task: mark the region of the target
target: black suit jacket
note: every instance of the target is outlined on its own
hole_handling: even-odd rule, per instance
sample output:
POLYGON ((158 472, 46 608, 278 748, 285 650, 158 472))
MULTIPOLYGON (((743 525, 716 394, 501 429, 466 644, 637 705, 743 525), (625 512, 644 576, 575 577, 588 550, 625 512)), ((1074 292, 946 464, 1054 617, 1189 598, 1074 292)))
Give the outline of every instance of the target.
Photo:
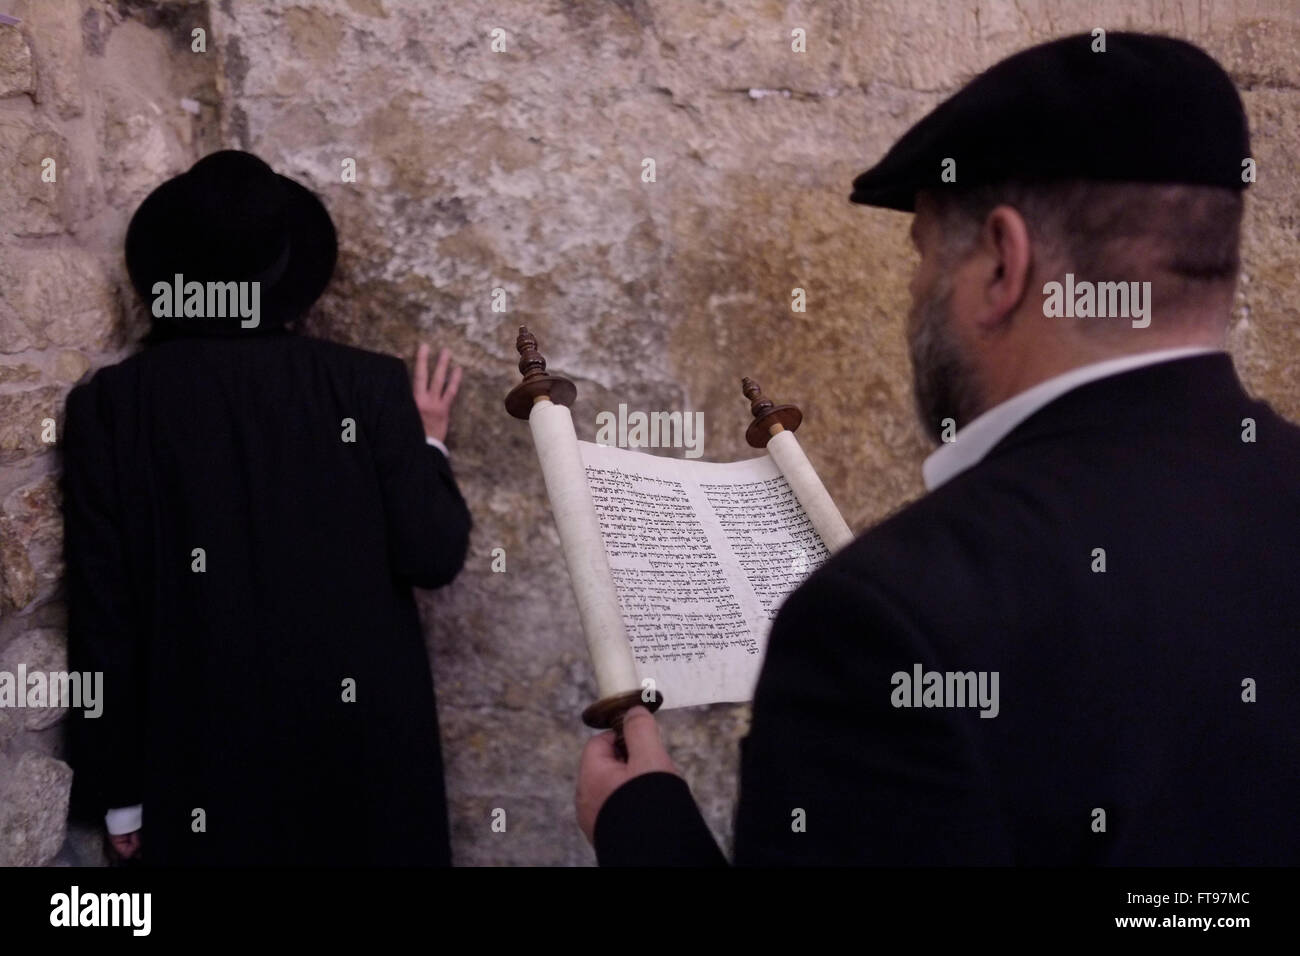
POLYGON ((63 448, 71 666, 105 673, 104 716, 73 721, 71 737, 77 807, 93 811, 144 803, 144 857, 152 863, 446 863, 450 858, 434 687, 411 586, 436 587, 453 580, 465 558, 471 520, 444 454, 426 444, 404 364, 395 358, 282 332, 168 340, 101 371, 69 394, 63 448))
MULTIPOLYGON (((1054 400, 1015 428, 979 463, 863 535, 822 567, 787 600, 774 625, 742 753, 742 775, 735 834, 735 862, 742 864, 1063 864, 1174 865, 1297 864, 1300 846, 1300 430, 1242 392, 1228 356, 1220 353, 1157 364, 1084 385, 1054 400), (977 708, 895 708, 893 675, 918 665, 938 672, 999 672, 999 714, 982 719, 977 708), (1255 443, 1241 440, 1247 417, 1255 421, 1255 443)), ((635 778, 613 794, 596 820, 596 848, 601 864, 703 864, 724 862, 681 781, 664 773, 635 778)))

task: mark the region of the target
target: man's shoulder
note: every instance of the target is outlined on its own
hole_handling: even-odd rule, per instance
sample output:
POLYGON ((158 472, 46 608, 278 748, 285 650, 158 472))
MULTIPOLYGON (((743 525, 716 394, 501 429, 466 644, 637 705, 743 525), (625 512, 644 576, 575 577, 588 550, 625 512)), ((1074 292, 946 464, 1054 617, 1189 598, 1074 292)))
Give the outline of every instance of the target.
POLYGON ((831 575, 878 580, 914 580, 927 576, 927 569, 946 566, 960 558, 965 566, 979 565, 1002 554, 1012 558, 1020 543, 1034 540, 1051 517, 1042 509, 1024 510, 1025 501, 1035 495, 1033 476, 1015 474, 991 465, 981 465, 902 507, 858 536, 823 567, 831 575), (1014 513, 1020 520, 1006 521, 1014 513))
POLYGON ((937 641, 954 630, 943 623, 959 621, 963 641, 975 641, 978 634, 992 639, 1011 620, 1026 625, 1040 618, 1075 575, 1071 563, 1077 559, 1072 538, 1079 527, 1088 525, 1075 489, 1092 478, 1024 467, 1025 463, 986 461, 895 511, 834 555, 792 597, 792 614, 805 615, 819 608, 840 608, 827 618, 859 628, 855 621, 868 618, 930 635, 937 641))
POLYGON ((1048 610, 1079 581, 1080 567, 1090 575, 1095 549, 1104 540, 1111 548, 1155 556, 1207 551, 1219 542, 1270 527, 1291 529, 1295 527, 1293 477, 1300 464, 1300 428, 1259 401, 1194 429, 1150 430, 1137 435, 1104 429, 1034 437, 1014 443, 883 519, 826 562, 804 585, 805 599, 814 603, 852 601, 891 605, 909 616, 930 621, 954 613, 972 626, 1048 610), (1189 516, 1195 516, 1196 535, 1189 531, 1189 516))
POLYGON ((101 400, 101 396, 112 393, 133 376, 143 364, 145 352, 138 351, 113 363, 99 367, 85 375, 70 389, 66 400, 69 407, 91 405, 101 400))
POLYGON ((402 360, 391 355, 332 340, 299 333, 288 332, 257 337, 256 341, 240 340, 238 336, 177 338, 149 346, 116 363, 101 370, 120 369, 126 372, 132 368, 183 363, 193 358, 200 358, 204 361, 221 361, 223 357, 244 362, 245 349, 253 348, 265 353, 286 356, 307 355, 323 363, 378 373, 391 373, 404 367, 402 360))
POLYGON ((354 369, 364 373, 380 375, 391 375, 405 371, 405 364, 401 359, 389 354, 378 352, 331 340, 306 336, 297 336, 296 341, 302 349, 310 351, 323 361, 354 369))
MULTIPOLYGON (((160 375, 199 374, 211 363, 218 365, 239 361, 229 340, 180 339, 152 345, 95 370, 72 387, 67 398, 68 407, 88 407, 128 397, 136 392, 142 383, 160 375)), ((405 385, 408 376, 405 363, 395 356, 329 340, 302 335, 287 335, 265 343, 279 354, 271 362, 316 366, 342 382, 355 383, 368 392, 380 385, 405 385)))

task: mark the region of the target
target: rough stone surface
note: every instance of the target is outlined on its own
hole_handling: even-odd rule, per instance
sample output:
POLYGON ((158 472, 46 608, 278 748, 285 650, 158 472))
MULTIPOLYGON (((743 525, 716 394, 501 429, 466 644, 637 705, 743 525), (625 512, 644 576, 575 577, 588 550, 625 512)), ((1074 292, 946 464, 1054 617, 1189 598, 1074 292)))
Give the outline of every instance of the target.
POLYGON ((16 280, 10 289, 0 290, 0 296, 17 317, 0 339, 0 349, 13 352, 34 348, 57 346, 103 351, 111 346, 119 317, 119 309, 114 284, 98 255, 77 247, 34 248, 10 253, 16 268, 16 280))
MULTIPOLYGON (((61 629, 55 464, 38 421, 57 418, 73 381, 125 354, 146 320, 123 275, 121 242, 134 205, 157 183, 219 146, 248 148, 322 195, 340 231, 336 279, 308 323, 312 333, 408 357, 421 339, 449 346, 467 370, 448 444, 476 523, 468 567, 450 588, 420 596, 437 684, 456 860, 463 864, 589 864, 593 857, 573 822, 572 780, 585 732, 577 716, 596 692, 528 429, 504 413, 500 399, 517 379, 512 339, 520 322, 536 330, 552 367, 578 382, 578 435, 593 438, 596 412, 618 407, 704 410, 708 460, 749 456, 739 378, 749 374, 806 413, 800 439, 851 526, 862 530, 922 493, 918 466, 928 449, 912 412, 903 323, 909 304, 908 216, 848 205, 848 184, 909 126, 978 71, 1023 46, 1093 27, 1163 31, 1201 43, 1234 74, 1250 114, 1259 179, 1249 192, 1242 275, 1229 342, 1248 388, 1300 420, 1300 166, 1300 8, 1287 0, 1170 0, 1136 7, 1125 0, 980 0, 961 6, 935 0, 713 0, 462 0, 306 0, 271 4, 242 0, 30 0, 13 8, 24 24, 0 30, 0 150, 13 174, 0 183, 0 455, 0 654, 34 630, 61 629), (58 185, 39 182, 43 156, 59 160, 58 185), (208 28, 208 54, 190 52, 190 29, 208 28), (808 312, 790 312, 793 288, 806 289, 808 312), (490 572, 493 548, 506 549, 507 573, 490 572), (792 29, 807 31, 807 53, 791 52, 792 29), (505 30, 506 52, 492 53, 490 30, 505 30), (508 312, 492 312, 493 289, 505 290, 508 312), (357 182, 342 182, 343 160, 356 160, 357 182), (641 181, 643 159, 655 160, 656 182, 641 181), (506 833, 491 829, 495 809, 506 810, 506 833)), ((663 733, 715 832, 728 842, 747 706, 721 706, 663 714, 663 733)), ((9 854, 13 820, 43 821, 59 727, 36 731, 0 712, 0 833, 9 854)), ((62 852, 25 852, 24 863, 95 858, 94 837, 71 834, 62 852)))
MULTIPOLYGON (((198 56, 189 51, 189 24, 208 24, 206 3, 86 0, 27 0, 4 8, 23 20, 18 27, 0 26, 0 152, 6 171, 0 178, 0 426, 0 669, 13 669, 21 662, 43 671, 64 669, 66 619, 61 592, 62 563, 56 444, 44 442, 42 421, 53 418, 61 436, 67 391, 93 368, 118 361, 147 325, 144 308, 128 292, 122 243, 130 215, 146 191, 218 146, 214 55, 198 56), (41 179, 47 156, 57 163, 54 183, 41 179), (180 106, 182 98, 200 103, 197 115, 180 106)), ((63 839, 70 769, 58 760, 64 749, 60 709, 42 708, 26 712, 0 709, 0 864, 101 865, 104 860, 97 829, 75 828, 63 839)))
POLYGON ((58 485, 53 475, 47 475, 10 493, 0 505, 0 538, 13 541, 25 556, 24 568, 30 568, 29 586, 31 593, 23 605, 53 597, 62 573, 62 526, 58 485))
POLYGON ((23 94, 31 94, 34 90, 35 76, 30 47, 18 27, 0 23, 0 98, 23 94))
MULTIPOLYGON (((55 630, 42 628, 31 630, 6 646, 0 657, 0 671, 17 675, 20 665, 24 666, 26 675, 41 674, 67 670, 67 650, 64 635, 55 630)), ((11 713, 22 722, 26 730, 39 731, 54 726, 67 715, 67 707, 52 707, 47 687, 45 706, 16 708, 11 713)))
POLYGON ((15 119, 0 113, 0 153, 12 167, 0 181, 0 207, 6 211, 0 228, 16 236, 47 236, 64 232, 67 202, 66 195, 56 182, 47 182, 43 178, 47 160, 54 160, 54 175, 66 178, 68 173, 68 147, 64 138, 51 129, 35 126, 25 119, 15 119))
POLYGON ((32 866, 45 864, 53 860, 63 844, 66 832, 68 803, 73 772, 63 761, 35 752, 26 752, 10 766, 2 766, 8 760, 0 754, 0 769, 4 770, 0 787, 0 866, 32 866))
POLYGON ((15 383, 27 384, 39 381, 41 374, 40 369, 32 364, 24 363, 10 365, 8 364, 0 365, 0 385, 15 383))
POLYGON ((85 4, 80 0, 33 0, 19 5, 17 14, 24 18, 24 28, 33 39, 38 74, 37 101, 50 104, 60 118, 70 118, 82 115, 87 88, 87 81, 83 67, 82 20, 85 4))
POLYGON ((100 87, 99 173, 105 188, 105 199, 116 209, 132 209, 160 182, 186 169, 194 161, 193 142, 207 125, 216 122, 209 75, 204 83, 178 70, 176 62, 209 72, 215 65, 216 55, 189 53, 188 40, 182 52, 159 45, 157 34, 138 22, 123 23, 106 41, 106 56, 137 62, 138 69, 113 75, 100 87), (200 114, 197 120, 180 105, 183 98, 200 102, 200 114))
POLYGON ((62 422, 62 400, 66 390, 50 385, 14 392, 0 392, 0 465, 10 464, 33 455, 48 453, 53 447, 42 440, 42 422, 49 418, 55 418, 57 428, 62 422))
POLYGON ((76 383, 90 367, 90 361, 84 354, 78 351, 69 349, 57 352, 53 359, 52 376, 62 383, 76 383))
POLYGON ((15 535, 0 528, 0 601, 6 609, 18 609, 26 607, 34 599, 37 587, 35 572, 25 548, 15 535))
POLYGON ((123 98, 116 90, 108 90, 105 95, 117 107, 105 113, 102 139, 106 147, 100 158, 100 166, 108 186, 108 198, 111 202, 137 204, 154 187, 174 173, 174 163, 165 129, 144 103, 136 103, 134 109, 118 105, 123 98))
POLYGON ((13 712, 7 709, 0 709, 0 751, 1 753, 22 728, 20 721, 15 717, 13 712))

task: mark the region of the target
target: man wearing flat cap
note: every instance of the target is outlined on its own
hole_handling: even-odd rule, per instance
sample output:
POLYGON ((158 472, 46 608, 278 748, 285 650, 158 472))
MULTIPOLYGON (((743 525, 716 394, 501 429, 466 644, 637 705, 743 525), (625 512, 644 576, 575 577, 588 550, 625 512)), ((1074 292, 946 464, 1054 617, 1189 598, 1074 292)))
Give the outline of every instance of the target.
POLYGON ((70 660, 74 670, 104 673, 103 715, 72 721, 74 802, 104 817, 117 854, 151 865, 447 864, 450 852, 434 688, 411 586, 434 588, 450 582, 463 565, 471 521, 442 445, 459 379, 444 350, 429 384, 427 348, 420 347, 413 392, 403 361, 290 331, 328 284, 336 260, 336 235, 329 214, 313 193, 246 152, 217 151, 149 194, 133 217, 126 238, 127 272, 155 318, 146 349, 99 372, 69 394, 63 447, 70 660))
MULTIPOLYGON (((989 69, 916 124, 877 165, 854 180, 854 202, 914 214, 911 237, 920 254, 907 330, 920 420, 939 447, 923 464, 927 494, 839 552, 786 601, 773 627, 743 753, 734 849, 737 864, 1292 865, 1300 862, 1300 757, 1294 744, 1300 721, 1300 430, 1243 390, 1224 344, 1235 288, 1249 143, 1245 112, 1228 76, 1203 50, 1173 38, 1110 33, 1101 52, 1091 36, 1071 36, 1021 52, 989 69)), ((582 757, 577 813, 603 865, 724 863, 648 712, 634 709, 625 723, 628 762, 618 760, 608 733, 592 738, 582 757)))

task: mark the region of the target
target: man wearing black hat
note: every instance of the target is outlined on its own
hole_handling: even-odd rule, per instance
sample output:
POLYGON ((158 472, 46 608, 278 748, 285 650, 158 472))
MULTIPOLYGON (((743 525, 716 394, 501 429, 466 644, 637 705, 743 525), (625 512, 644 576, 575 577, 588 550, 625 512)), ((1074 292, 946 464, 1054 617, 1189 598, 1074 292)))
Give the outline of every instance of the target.
MULTIPOLYGON (((908 330, 919 414, 939 448, 923 465, 928 495, 855 540, 789 597, 773 627, 743 752, 734 859, 751 864, 1255 865, 1300 863, 1300 758, 1294 744, 1299 718, 1300 430, 1245 393, 1223 348, 1236 281, 1244 183, 1251 165, 1244 109, 1228 77, 1207 54, 1180 40, 1132 34, 1070 37, 1024 51, 988 70, 918 123, 854 187, 854 202, 915 213, 911 235, 920 253, 908 330)), ((608 734, 593 737, 584 753, 577 793, 579 820, 603 864, 716 864, 724 861, 659 739, 654 719, 640 708, 625 722, 628 762, 618 761, 608 734)))
POLYGON ((401 360, 291 333, 288 328, 323 292, 336 262, 336 237, 329 215, 314 194, 247 153, 223 150, 154 190, 132 218, 126 241, 127 271, 155 317, 147 348, 74 389, 67 400, 64 483, 71 667, 104 674, 103 716, 74 720, 71 736, 75 804, 103 814, 118 851, 151 864, 446 864, 449 844, 434 691, 411 586, 433 588, 449 583, 463 565, 471 522, 442 445, 459 379, 444 350, 430 386, 427 347, 419 351, 414 392, 401 360))

